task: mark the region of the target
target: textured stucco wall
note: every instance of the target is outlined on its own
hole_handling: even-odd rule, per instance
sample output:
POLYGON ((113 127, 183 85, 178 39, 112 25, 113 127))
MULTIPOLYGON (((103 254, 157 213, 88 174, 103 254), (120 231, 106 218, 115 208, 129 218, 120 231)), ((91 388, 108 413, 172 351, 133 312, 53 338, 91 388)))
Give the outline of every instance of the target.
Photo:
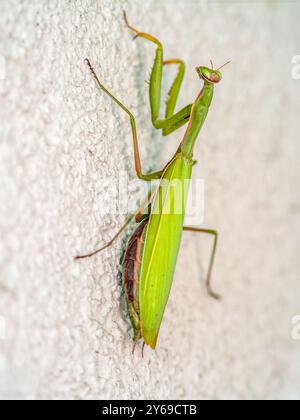
POLYGON ((0 116, 0 397, 5 398, 300 398, 300 342, 291 339, 291 318, 300 312, 299 260, 300 237, 299 141, 300 81, 292 77, 292 57, 300 53, 300 2, 155 1, 84 0, 78 1, 0 1, 1 106, 0 116), (169 303, 155 353, 147 349, 143 361, 137 352, 133 358, 127 323, 120 314, 120 290, 117 283, 118 264, 122 240, 118 241, 110 250, 92 259, 74 263, 73 256, 108 240, 122 223, 124 216, 103 216, 99 209, 113 202, 110 190, 124 171, 134 180, 130 128, 127 119, 104 94, 98 92, 82 60, 88 55, 105 83, 136 114, 145 168, 159 167, 176 147, 182 131, 163 141, 150 125, 146 80, 153 57, 153 46, 140 40, 133 43, 122 19, 122 8, 127 10, 131 22, 140 29, 150 31, 164 42, 166 57, 180 56, 187 62, 187 72, 179 104, 184 105, 193 99, 200 85, 193 67, 212 60, 219 65, 231 58, 232 64, 224 70, 224 81, 217 87, 211 111, 196 149, 198 163, 193 176, 205 179, 205 226, 218 228, 220 235, 220 245, 214 275, 215 288, 225 297, 221 303, 214 302, 204 293, 203 278, 211 242, 208 238, 185 234, 169 303))

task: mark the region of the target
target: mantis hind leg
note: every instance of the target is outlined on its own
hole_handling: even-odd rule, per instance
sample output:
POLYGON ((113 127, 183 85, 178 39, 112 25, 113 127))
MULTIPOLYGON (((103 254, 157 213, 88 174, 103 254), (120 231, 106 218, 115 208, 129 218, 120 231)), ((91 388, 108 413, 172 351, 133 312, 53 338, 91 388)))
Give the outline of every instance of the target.
POLYGON ((147 207, 151 206, 151 202, 153 197, 154 192, 151 191, 144 199, 136 212, 136 213, 130 215, 127 219, 123 225, 108 243, 101 247, 86 254, 80 255, 74 257, 75 260, 87 258, 91 257, 101 252, 110 247, 126 228, 135 217, 136 224, 140 222, 148 215, 144 213, 144 211, 147 207))
POLYGON ((218 240, 218 232, 215 230, 208 229, 204 229, 192 227, 183 227, 183 230, 192 232, 209 234, 214 236, 214 242, 210 260, 208 271, 206 279, 206 287, 209 295, 214 298, 218 300, 222 299, 221 298, 220 295, 216 294, 212 289, 211 284, 211 276, 214 262, 215 258, 218 240))
POLYGON ((97 254, 110 247, 114 242, 126 228, 133 219, 135 215, 131 215, 126 221, 122 227, 119 230, 113 237, 109 242, 100 248, 92 251, 87 254, 81 255, 79 255, 74 258, 75 260, 87 258, 91 257, 97 254))
POLYGON ((147 33, 141 32, 129 25, 126 14, 124 11, 124 20, 129 29, 136 34, 134 38, 141 37, 150 41, 157 45, 154 62, 151 73, 149 85, 149 92, 151 112, 152 122, 155 128, 162 129, 162 134, 167 135, 183 125, 189 120, 191 109, 191 103, 176 113, 174 113, 178 96, 184 75, 185 69, 185 65, 183 61, 179 59, 175 59, 163 60, 163 48, 161 43, 158 39, 147 33), (166 103, 165 119, 159 119, 161 96, 161 91, 163 67, 165 65, 170 65, 174 64, 178 65, 178 71, 173 83, 169 91, 166 103))

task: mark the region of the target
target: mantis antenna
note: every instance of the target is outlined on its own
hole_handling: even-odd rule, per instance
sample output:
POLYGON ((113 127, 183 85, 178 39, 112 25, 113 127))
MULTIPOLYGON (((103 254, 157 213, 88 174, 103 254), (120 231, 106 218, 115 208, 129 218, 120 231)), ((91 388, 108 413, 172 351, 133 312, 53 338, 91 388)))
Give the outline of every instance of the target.
POLYGON ((227 62, 220 66, 217 70, 219 70, 230 63, 232 61, 227 61, 227 62))

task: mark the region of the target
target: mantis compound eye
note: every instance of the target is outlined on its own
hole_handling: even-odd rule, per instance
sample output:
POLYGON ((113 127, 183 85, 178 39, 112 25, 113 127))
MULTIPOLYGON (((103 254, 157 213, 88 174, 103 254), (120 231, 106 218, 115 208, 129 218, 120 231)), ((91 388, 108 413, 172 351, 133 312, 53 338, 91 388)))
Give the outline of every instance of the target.
POLYGON ((212 71, 210 74, 209 79, 211 82, 216 83, 220 82, 220 81, 222 78, 222 76, 220 72, 218 71, 212 71))

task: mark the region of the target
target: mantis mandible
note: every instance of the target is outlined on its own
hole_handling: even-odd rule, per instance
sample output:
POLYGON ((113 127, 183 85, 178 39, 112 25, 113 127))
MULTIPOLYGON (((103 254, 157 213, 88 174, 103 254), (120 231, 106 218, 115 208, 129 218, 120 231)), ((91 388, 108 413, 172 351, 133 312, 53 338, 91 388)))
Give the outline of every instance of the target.
POLYGON ((130 238, 124 256, 122 268, 122 282, 125 294, 129 314, 134 332, 134 349, 138 340, 143 339, 143 350, 145 343, 155 350, 159 331, 166 305, 168 301, 183 231, 198 232, 214 236, 214 242, 207 275, 206 286, 209 294, 214 298, 219 299, 218 295, 211 290, 211 275, 217 247, 218 233, 214 230, 183 226, 187 194, 185 190, 182 199, 182 211, 178 213, 169 210, 174 208, 176 197, 173 180, 185 181, 191 179, 192 168, 195 163, 193 159, 193 149, 201 128, 206 118, 213 97, 214 85, 220 82, 222 76, 220 70, 226 63, 217 69, 202 66, 196 67, 196 72, 204 84, 193 103, 186 106, 179 111, 175 112, 176 103, 185 71, 185 63, 179 59, 163 60, 163 47, 160 41, 150 34, 138 31, 130 25, 124 11, 124 19, 127 26, 137 37, 143 38, 155 44, 156 48, 155 58, 149 82, 149 93, 152 124, 166 136, 188 122, 184 136, 175 154, 161 171, 150 173, 143 173, 140 159, 135 119, 131 112, 101 83, 89 60, 85 60, 99 88, 105 92, 129 116, 132 132, 135 167, 138 178, 145 181, 149 181, 155 179, 159 180, 159 185, 154 194, 142 205, 137 213, 128 218, 125 224, 107 245, 89 254, 76 257, 78 259, 92 256, 110 246, 127 226, 134 216, 138 226, 130 238), (165 119, 159 119, 163 67, 169 65, 178 65, 178 71, 167 98, 165 115, 165 119), (145 216, 142 211, 145 207, 149 207, 149 214, 145 216))

